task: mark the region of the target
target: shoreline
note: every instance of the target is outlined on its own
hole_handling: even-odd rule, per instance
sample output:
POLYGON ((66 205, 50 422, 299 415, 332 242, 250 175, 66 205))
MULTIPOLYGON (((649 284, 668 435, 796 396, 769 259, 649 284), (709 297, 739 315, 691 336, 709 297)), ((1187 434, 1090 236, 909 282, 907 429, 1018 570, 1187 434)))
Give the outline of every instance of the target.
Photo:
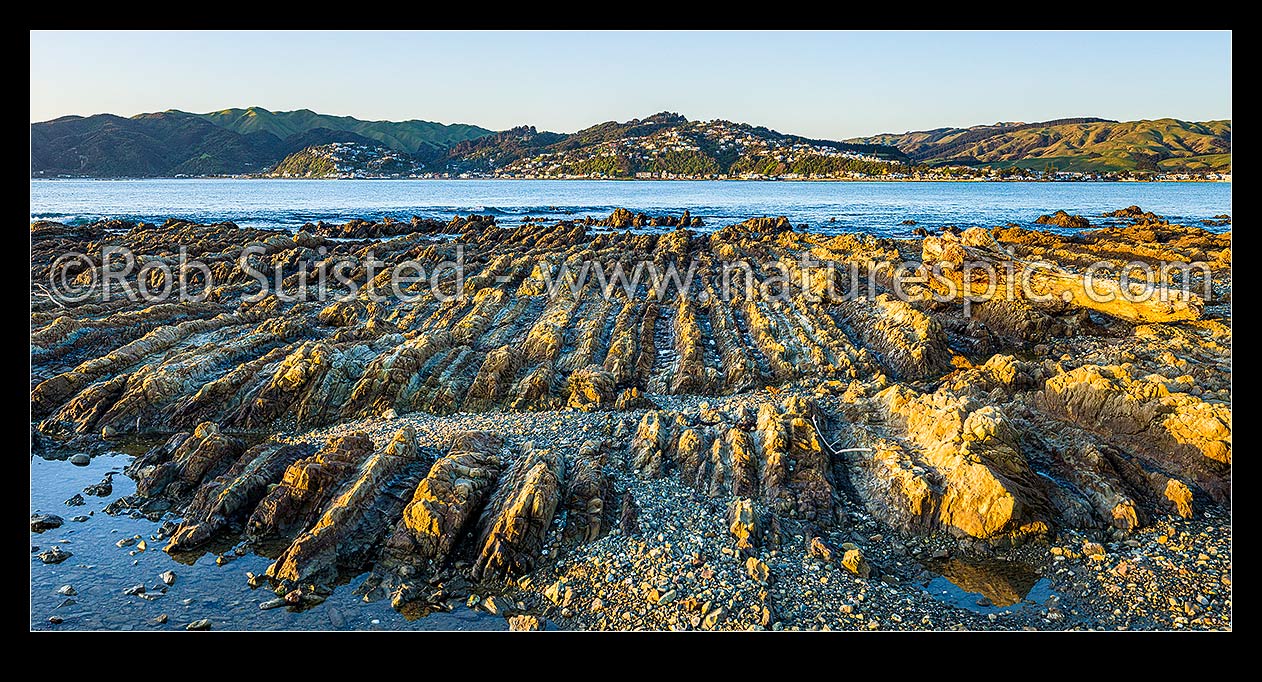
POLYGON ((1024 180, 931 178, 920 179, 837 178, 791 179, 743 179, 739 178, 717 179, 654 179, 632 178, 513 178, 491 177, 449 178, 404 178, 382 177, 348 178, 292 178, 243 175, 239 176, 206 176, 82 177, 31 177, 32 181, 90 180, 97 181, 191 180, 272 180, 295 181, 503 181, 550 182, 554 181, 605 182, 731 182, 768 183, 773 182, 794 183, 990 183, 1041 184, 1051 183, 1098 184, 1168 183, 1223 183, 1230 184, 1232 180, 1179 179, 1143 180, 1024 180))
MULTIPOLYGON (((918 536, 893 533, 877 519, 861 512, 849 516, 844 527, 824 537, 832 547, 852 542, 881 573, 862 579, 839 565, 812 556, 805 538, 789 535, 765 557, 770 573, 765 585, 748 577, 744 559, 721 541, 728 531, 721 515, 696 509, 691 489, 671 478, 650 482, 619 474, 613 482, 615 496, 632 495, 640 509, 639 530, 631 536, 616 528, 598 542, 581 546, 509 585, 483 585, 451 578, 438 606, 392 609, 388 595, 359 596, 366 574, 358 574, 317 605, 299 610, 258 608, 273 596, 267 589, 249 587, 246 573, 262 574, 272 559, 254 555, 202 553, 192 565, 170 561, 162 552, 161 522, 96 514, 94 497, 85 508, 95 514, 82 523, 32 536, 39 547, 59 534, 71 541, 63 546, 96 565, 90 568, 72 556, 57 576, 32 582, 32 630, 177 629, 205 617, 216 630, 505 630, 511 617, 527 615, 556 630, 704 630, 991 631, 1172 630, 1205 628, 1189 624, 1189 613, 1206 614, 1197 597, 1216 604, 1230 593, 1231 518, 1215 510, 1198 519, 1160 518, 1125 542, 1105 542, 1103 556, 1089 556, 1081 548, 1096 541, 1089 535, 1069 533, 1003 556, 961 548, 949 534, 918 536), (91 523, 124 528, 104 541, 85 538, 91 523), (135 544, 113 547, 131 532, 149 540, 149 551, 136 553, 135 544), (712 625, 705 622, 706 602, 723 606, 723 618, 712 625), (126 586, 149 583, 148 599, 122 593, 126 586), (166 589, 153 578, 165 569, 176 572, 175 584, 166 589), (54 592, 63 583, 78 591, 69 599, 54 592), (1198 564, 1193 579, 1181 575, 1181 567, 1198 564), (1167 598, 1146 604, 1142 598, 1157 592, 1167 598), (1153 561, 1159 553, 1171 561, 1153 561)), ((556 438, 580 440, 601 430, 590 422, 575 428, 573 413, 491 413, 450 418, 418 413, 392 419, 352 422, 301 435, 297 440, 317 440, 362 429, 383 446, 397 428, 409 424, 441 444, 445 432, 472 428, 501 428, 516 442, 556 438)), ((120 473, 114 482, 123 484, 121 456, 97 456, 81 478, 94 481, 101 476, 97 463, 120 473)), ((44 498, 71 496, 79 488, 63 483, 44 498)), ((618 419, 638 421, 643 412, 615 414, 618 419)), ((79 468, 54 459, 40 468, 56 467, 79 468)), ((1232 629, 1229 618, 1207 629, 1232 629)), ((651 396, 669 403, 671 396, 651 396)))
MULTIPOLYGON (((969 229, 896 239, 797 231, 786 221, 756 218, 712 232, 621 233, 567 223, 499 227, 477 218, 335 225, 296 234, 173 221, 160 229, 127 224, 33 225, 32 282, 48 281, 57 258, 75 245, 122 246, 148 258, 187 244, 218 278, 207 301, 176 303, 32 300, 32 629, 152 628, 273 629, 537 628, 647 630, 1231 629, 1231 242, 1229 236, 1162 222, 1136 208, 1118 212, 1123 224, 1068 237, 1020 228, 969 229), (724 259, 793 263, 804 253, 842 262, 941 264, 961 253, 1005 263, 1053 262, 1062 281, 1076 281, 1093 260, 1114 271, 1132 259, 1203 262, 1204 297, 1176 296, 1170 307, 1134 307, 1071 296, 1040 307, 1034 299, 936 300, 926 283, 911 285, 905 298, 886 276, 871 278, 867 300, 850 300, 828 293, 829 270, 793 279, 785 298, 713 296, 724 259), (377 259, 437 264, 461 245, 475 250, 468 294, 448 300, 416 288, 409 297, 253 301, 238 255, 254 243, 261 266, 293 280, 328 258, 362 259, 373 236, 377 259), (552 296, 542 280, 541 264, 584 259, 698 262, 702 289, 657 292, 642 284, 620 296, 593 285, 552 296)), ((351 278, 358 286, 381 279, 364 270, 351 278)))

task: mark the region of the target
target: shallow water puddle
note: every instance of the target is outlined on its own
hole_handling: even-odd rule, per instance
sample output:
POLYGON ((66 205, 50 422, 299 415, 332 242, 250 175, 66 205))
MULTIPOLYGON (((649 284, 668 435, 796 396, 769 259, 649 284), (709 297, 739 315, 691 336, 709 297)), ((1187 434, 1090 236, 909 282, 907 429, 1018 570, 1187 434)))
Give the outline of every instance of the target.
POLYGON ((953 559, 930 564, 927 568, 937 575, 923 587, 933 598, 953 606, 984 614, 1040 608, 1047 605, 1054 595, 1050 580, 1042 577, 1032 567, 1016 562, 994 561, 970 561, 953 559))
POLYGON ((31 628, 39 630, 90 629, 128 630, 181 629, 194 620, 209 619, 217 630, 507 630, 505 619, 458 605, 452 612, 438 612, 411 620, 390 608, 388 599, 366 604, 352 590, 368 576, 364 574, 337 589, 325 602, 297 613, 284 608, 261 611, 258 604, 275 596, 265 589, 251 589, 246 582, 246 573, 263 574, 271 560, 253 553, 219 567, 214 553, 204 553, 190 564, 181 563, 162 551, 165 541, 151 541, 160 524, 146 519, 106 515, 102 510, 110 501, 134 492, 135 483, 120 472, 133 458, 125 454, 95 456, 87 466, 76 466, 67 461, 31 457, 31 512, 55 514, 66 520, 62 527, 31 535, 31 573, 31 628), (177 577, 165 594, 151 600, 122 592, 142 583, 148 595, 159 594, 160 574, 170 569, 177 577), (34 555, 55 545, 74 554, 60 564, 44 564, 34 555), (102 498, 83 493, 83 488, 99 482, 110 471, 114 472, 112 493, 102 498), (115 543, 138 534, 148 544, 147 550, 138 552, 135 544, 119 548, 115 543), (64 501, 81 493, 84 505, 68 506, 64 501), (77 593, 71 597, 57 593, 66 584, 77 593), (169 617, 165 624, 149 624, 163 613, 169 617), (48 623, 50 615, 64 620, 59 625, 48 623), (89 517, 85 522, 70 521, 80 515, 89 517))

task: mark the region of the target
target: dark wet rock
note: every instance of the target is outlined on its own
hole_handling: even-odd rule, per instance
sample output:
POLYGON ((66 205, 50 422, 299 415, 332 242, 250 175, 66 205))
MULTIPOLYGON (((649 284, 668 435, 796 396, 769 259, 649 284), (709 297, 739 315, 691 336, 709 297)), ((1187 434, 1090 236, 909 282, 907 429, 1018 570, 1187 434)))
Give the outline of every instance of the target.
POLYGON ((184 513, 185 520, 168 534, 172 537, 166 551, 184 551, 198 547, 226 528, 243 523, 271 486, 278 482, 288 468, 300 459, 310 455, 314 449, 311 445, 295 445, 268 443, 249 449, 227 472, 199 490, 184 513))
POLYGON ((269 610, 284 607, 289 605, 288 601, 283 597, 278 597, 273 599, 267 600, 259 603, 260 610, 269 610))
POLYGON ((31 532, 40 532, 61 527, 65 521, 61 517, 51 514, 31 514, 31 532))
POLYGON ((313 526, 295 539, 268 569, 267 575, 283 584, 325 584, 335 579, 339 568, 359 569, 367 564, 369 556, 389 529, 392 521, 404 512, 406 495, 416 487, 418 479, 429 467, 433 455, 418 448, 415 433, 410 427, 398 431, 387 446, 363 462, 357 474, 329 504, 313 526))
POLYGON ((85 488, 83 492, 91 496, 104 497, 111 495, 113 491, 112 479, 115 472, 108 472, 99 483, 93 484, 85 488))
POLYGON ((623 496, 620 504, 619 521, 618 526, 621 533, 627 536, 634 536, 639 534, 640 532, 638 507, 632 494, 628 490, 623 496))
POLYGON ((81 494, 76 494, 64 502, 68 506, 81 506, 85 504, 85 500, 81 494))
POLYGON ((222 434, 216 424, 206 422, 199 425, 196 430, 173 451, 169 460, 140 470, 137 480, 137 495, 141 497, 154 497, 162 495, 171 499, 186 499, 206 480, 210 480, 230 467, 244 450, 244 444, 240 439, 222 434))

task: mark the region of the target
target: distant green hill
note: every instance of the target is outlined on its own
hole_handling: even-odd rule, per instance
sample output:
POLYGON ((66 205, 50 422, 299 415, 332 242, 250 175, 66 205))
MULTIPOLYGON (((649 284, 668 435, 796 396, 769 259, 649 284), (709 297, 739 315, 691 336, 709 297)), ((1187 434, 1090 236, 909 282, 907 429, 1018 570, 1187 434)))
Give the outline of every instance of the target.
POLYGON ((412 156, 377 143, 343 142, 335 142, 327 144, 310 146, 287 156, 266 174, 273 177, 304 178, 405 177, 423 172, 423 166, 412 156))
POLYGON ((1181 170, 1209 170, 1230 172, 1231 121, 1190 122, 1166 118, 1162 119, 1121 122, 1098 119, 1071 119, 1025 124, 1004 123, 963 128, 948 128, 856 138, 848 141, 894 145, 916 162, 932 165, 977 165, 1001 168, 1015 166, 1040 170, 1051 164, 1061 171, 1181 170))
POLYGON ((87 117, 69 116, 31 125, 31 177, 70 176, 103 177, 166 177, 180 175, 215 175, 261 173, 289 155, 307 148, 337 142, 382 145, 422 161, 441 157, 449 145, 490 133, 482 128, 460 124, 449 126, 421 121, 395 123, 361 121, 348 117, 326 116, 307 111, 273 113, 259 108, 228 110, 204 115, 171 110, 126 118, 105 113, 87 117))
POLYGON ((603 122, 571 134, 540 132, 532 127, 522 127, 454 145, 443 160, 431 164, 432 169, 453 172, 489 172, 512 177, 715 177, 720 176, 835 177, 852 173, 881 175, 901 169, 907 158, 899 149, 879 144, 858 144, 806 138, 747 124, 722 120, 692 121, 676 113, 663 112, 641 119, 603 122))
POLYGON ((320 114, 304 109, 286 112, 273 112, 257 106, 244 109, 237 108, 196 115, 217 125, 242 134, 266 132, 282 138, 319 128, 350 132, 381 143, 393 149, 413 154, 442 150, 459 142, 491 134, 493 131, 469 124, 445 124, 416 120, 398 122, 386 121, 365 121, 351 117, 320 114))
POLYGON ((238 134, 192 115, 177 113, 157 113, 127 118, 105 114, 86 117, 70 116, 31 125, 31 152, 32 176, 74 175, 95 177, 201 175, 242 173, 261 170, 289 150, 283 141, 269 133, 238 134))
POLYGON ((495 175, 505 177, 688 178, 902 178, 960 174, 959 166, 1071 171, 1231 171, 1231 121, 1189 122, 1171 119, 1118 122, 1095 118, 1064 119, 1035 123, 1010 123, 876 135, 839 142, 785 134, 764 127, 722 120, 692 121, 670 111, 624 122, 606 121, 568 135, 522 126, 498 133, 468 124, 447 125, 417 120, 399 122, 369 121, 302 110, 279 113, 255 107, 197 114, 172 110, 127 118, 106 114, 64 117, 31 125, 31 177, 163 177, 179 175, 263 174, 278 167, 290 176, 313 177, 438 173, 495 175), (356 147, 327 147, 336 142, 356 147))

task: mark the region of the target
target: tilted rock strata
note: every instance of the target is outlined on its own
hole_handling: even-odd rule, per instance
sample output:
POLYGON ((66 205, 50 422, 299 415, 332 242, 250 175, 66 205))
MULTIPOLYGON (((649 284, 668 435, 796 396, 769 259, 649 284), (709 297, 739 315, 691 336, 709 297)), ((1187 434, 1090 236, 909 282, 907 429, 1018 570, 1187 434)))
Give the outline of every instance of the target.
MULTIPOLYGON (((822 537, 860 509, 899 533, 946 533, 997 548, 1068 528, 1132 533, 1168 513, 1187 517, 1230 500, 1230 238, 1193 228, 1147 223, 1065 236, 1008 228, 910 240, 798 232, 784 220, 755 219, 706 234, 683 229, 661 234, 598 232, 575 222, 504 228, 474 217, 450 222, 364 223, 285 234, 221 225, 40 226, 33 231, 32 274, 44 277, 58 249, 74 247, 98 259, 105 246, 125 245, 170 262, 178 244, 209 264, 215 284, 205 302, 155 304, 92 300, 62 308, 36 296, 32 315, 32 406, 40 444, 179 429, 128 467, 138 490, 109 508, 181 516, 168 550, 192 553, 237 535, 277 557, 267 576, 281 589, 334 584, 339 573, 372 570, 365 592, 389 595, 396 604, 440 601, 452 576, 495 583, 530 575, 545 557, 563 556, 614 532, 639 536, 638 504, 614 479, 680 482, 698 504, 711 505, 738 553, 777 546, 784 526, 822 537), (935 300, 932 279, 897 296, 890 276, 896 262, 953 263, 968 256, 1052 262, 1071 280, 1099 259, 1115 274, 1132 259, 1206 263, 1208 270, 1175 274, 1210 292, 1166 309, 1109 308, 1071 300, 935 300), (568 448, 536 447, 481 430, 419 445, 406 428, 377 443, 355 429, 412 412, 443 415, 500 411, 608 414, 608 431, 568 448), (460 257, 466 264, 465 297, 441 298, 419 286, 410 301, 387 295, 389 276, 367 277, 368 255, 390 263, 413 259, 427 267, 460 257), (258 286, 237 260, 249 245, 251 267, 277 276, 290 289, 335 258, 347 260, 360 295, 305 302, 278 295, 249 300, 258 286), (697 282, 684 292, 667 280, 641 279, 627 292, 578 275, 587 264, 691 269, 697 282), (724 286, 723 263, 784 264, 787 285, 755 266, 749 288, 724 286), (852 265, 870 299, 846 297, 852 265), (813 271, 795 264, 805 253, 833 264, 813 271), (344 421, 329 441, 301 434, 344 421), (246 447, 258 433, 284 439, 246 447)), ((876 560, 821 540, 814 552, 854 571, 880 575, 876 560)))
POLYGON ((337 576, 339 568, 357 568, 367 564, 372 551, 406 504, 405 495, 411 492, 429 462, 415 443, 415 434, 409 427, 398 431, 387 446, 363 462, 357 474, 327 506, 316 523, 299 535, 266 571, 268 576, 289 585, 332 582, 337 576))

